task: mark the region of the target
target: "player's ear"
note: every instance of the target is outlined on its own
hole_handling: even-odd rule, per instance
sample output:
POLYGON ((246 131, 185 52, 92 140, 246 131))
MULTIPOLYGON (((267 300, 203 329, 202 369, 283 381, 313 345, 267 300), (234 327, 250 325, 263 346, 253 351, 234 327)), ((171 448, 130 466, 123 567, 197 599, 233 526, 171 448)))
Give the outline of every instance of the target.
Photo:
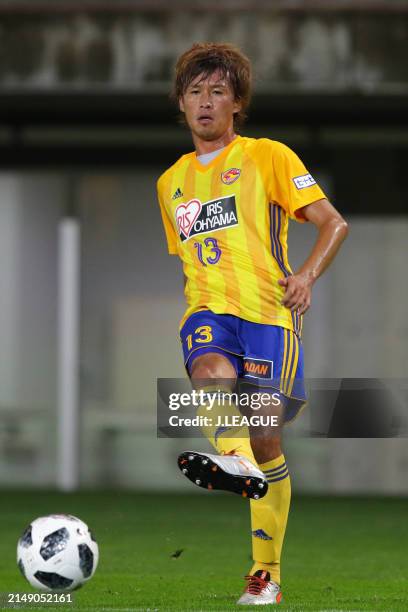
POLYGON ((237 98, 234 102, 233 111, 234 114, 240 112, 242 108, 242 105, 241 100, 237 98))
POLYGON ((183 99, 181 96, 179 99, 179 107, 180 111, 184 113, 185 112, 183 99))

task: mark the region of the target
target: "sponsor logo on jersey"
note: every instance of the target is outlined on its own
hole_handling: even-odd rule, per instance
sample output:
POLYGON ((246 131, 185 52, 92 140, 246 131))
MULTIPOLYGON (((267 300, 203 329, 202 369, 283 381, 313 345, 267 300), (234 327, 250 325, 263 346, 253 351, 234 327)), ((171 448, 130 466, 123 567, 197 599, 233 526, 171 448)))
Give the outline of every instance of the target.
POLYGON ((244 358, 244 376, 249 377, 269 379, 273 378, 273 361, 268 360, 264 360, 252 358, 244 358))
POLYGON ((231 195, 202 203, 197 199, 192 199, 186 204, 181 204, 176 208, 175 213, 176 222, 181 241, 183 242, 194 236, 231 227, 238 225, 238 219, 236 207, 235 195, 231 195))
POLYGON ((303 175, 292 178, 293 181, 295 185, 298 190, 306 188, 312 186, 316 184, 316 182, 309 172, 308 174, 303 175))
POLYGON ((260 529, 258 529, 253 531, 252 530, 252 535, 263 540, 272 540, 273 538, 267 534, 264 530, 260 529))
POLYGON ((237 168, 230 168, 222 173, 221 175, 221 179, 223 183, 229 185, 236 181, 240 176, 241 172, 241 170, 237 168))
POLYGON ((184 239, 188 238, 195 222, 200 214, 202 209, 202 205, 200 201, 195 198, 186 204, 181 204, 177 207, 175 212, 176 216, 176 221, 177 225, 180 235, 180 237, 184 236, 184 239))
POLYGON ((179 198, 183 196, 183 194, 180 188, 177 188, 175 192, 172 197, 172 200, 174 200, 179 198))

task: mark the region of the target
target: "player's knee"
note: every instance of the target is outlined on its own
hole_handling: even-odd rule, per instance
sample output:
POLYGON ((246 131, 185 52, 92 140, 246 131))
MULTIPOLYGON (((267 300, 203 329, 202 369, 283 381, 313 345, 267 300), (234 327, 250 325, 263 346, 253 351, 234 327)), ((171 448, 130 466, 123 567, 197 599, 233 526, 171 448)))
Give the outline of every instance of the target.
POLYGON ((225 357, 217 353, 208 353, 198 357, 193 361, 191 369, 191 379, 219 379, 221 380, 226 379, 236 379, 236 374, 235 369, 229 360, 225 357))
POLYGON ((258 463, 265 463, 278 457, 282 454, 281 443, 280 436, 267 437, 263 436, 254 436, 250 440, 253 453, 255 458, 258 463))

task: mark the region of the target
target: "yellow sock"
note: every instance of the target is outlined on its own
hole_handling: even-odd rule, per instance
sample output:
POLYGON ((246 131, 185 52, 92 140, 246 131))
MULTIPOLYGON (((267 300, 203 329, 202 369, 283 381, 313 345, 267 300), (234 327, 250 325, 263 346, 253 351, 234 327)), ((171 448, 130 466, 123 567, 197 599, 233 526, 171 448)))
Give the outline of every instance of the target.
MULTIPOLYGON (((291 495, 290 478, 283 453, 277 458, 263 464, 259 464, 259 468, 264 472, 268 483, 268 491, 265 497, 259 500, 250 500, 253 556, 254 564, 250 572, 252 574, 259 569, 269 571, 272 580, 280 584, 280 558, 286 527, 291 495)), ((211 411, 207 411, 207 404, 201 405, 196 413, 201 416, 212 415, 212 423, 201 428, 204 435, 219 454, 234 451, 250 460, 254 465, 258 465, 254 457, 250 442, 248 427, 245 426, 237 430, 222 431, 216 424, 218 415, 227 416, 241 415, 234 405, 225 405, 215 402, 211 411)))
MULTIPOLYGON (((241 416, 241 414, 234 404, 227 403, 215 402, 212 410, 207 410, 208 403, 205 403, 198 408, 197 414, 200 416, 210 416, 213 422, 209 425, 201 427, 203 434, 209 441, 218 453, 228 453, 232 451, 236 451, 236 453, 244 456, 257 466, 256 461, 254 457, 250 443, 248 427, 234 428, 226 429, 217 425, 217 420, 219 416, 226 417, 241 416)), ((218 386, 215 391, 222 391, 228 394, 232 392, 228 389, 222 390, 218 386)), ((211 389, 205 388, 206 392, 215 390, 211 389)))
POLYGON ((280 584, 280 564, 281 552, 286 528, 291 496, 291 488, 289 474, 283 454, 278 457, 263 464, 259 464, 259 468, 264 472, 268 482, 268 492, 261 500, 250 500, 251 510, 252 544, 254 564, 250 573, 252 574, 259 569, 269 571, 272 580, 280 584))

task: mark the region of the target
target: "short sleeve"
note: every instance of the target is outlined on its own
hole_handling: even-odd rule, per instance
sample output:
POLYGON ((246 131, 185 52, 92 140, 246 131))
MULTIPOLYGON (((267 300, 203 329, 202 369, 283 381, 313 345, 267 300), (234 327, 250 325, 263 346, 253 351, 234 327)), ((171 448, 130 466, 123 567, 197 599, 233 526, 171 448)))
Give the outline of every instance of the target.
POLYGON ((177 236, 174 227, 166 209, 164 204, 163 191, 163 182, 161 177, 157 183, 157 191, 159 204, 164 228, 167 241, 168 249, 169 254, 174 255, 178 255, 177 246, 177 236))
POLYGON ((272 149, 272 179, 269 183, 271 200, 278 204, 294 219, 301 222, 306 220, 300 212, 300 209, 320 199, 326 198, 325 194, 308 171, 298 156, 288 147, 282 143, 274 142, 272 149))

